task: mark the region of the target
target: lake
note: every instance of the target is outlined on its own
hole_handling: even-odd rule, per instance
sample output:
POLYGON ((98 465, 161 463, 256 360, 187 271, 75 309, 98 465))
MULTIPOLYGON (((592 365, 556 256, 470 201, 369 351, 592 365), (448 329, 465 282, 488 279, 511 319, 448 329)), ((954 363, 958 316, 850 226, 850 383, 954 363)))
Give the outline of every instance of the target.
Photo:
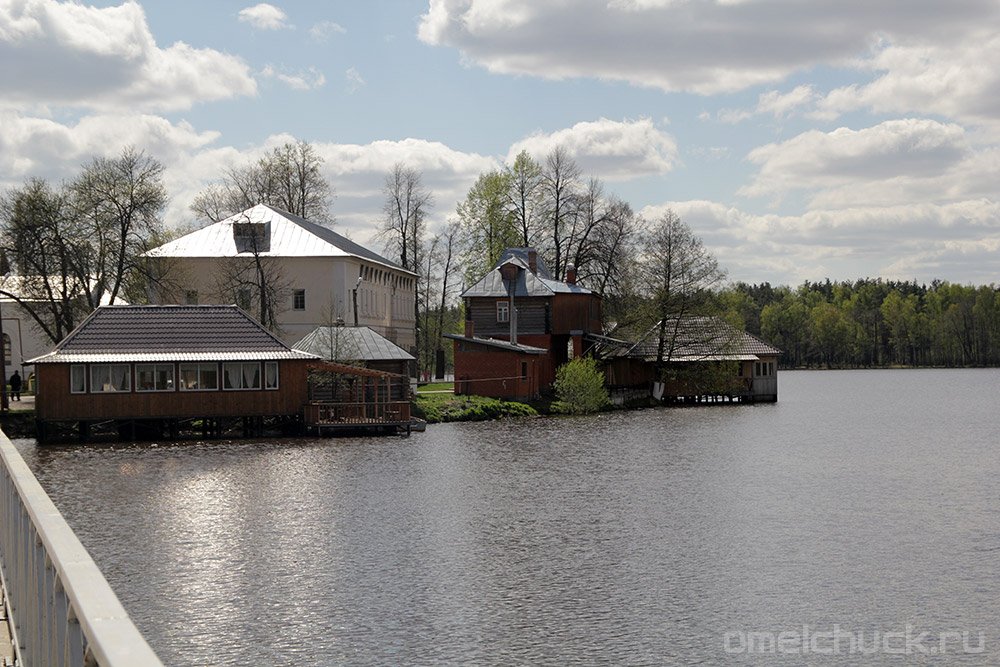
POLYGON ((513 664, 920 664, 993 664, 1000 664, 1000 397, 999 370, 782 371, 777 404, 653 409, 579 417, 432 426, 410 437, 37 448, 32 441, 16 441, 19 449, 93 557, 156 652, 168 665, 513 664))

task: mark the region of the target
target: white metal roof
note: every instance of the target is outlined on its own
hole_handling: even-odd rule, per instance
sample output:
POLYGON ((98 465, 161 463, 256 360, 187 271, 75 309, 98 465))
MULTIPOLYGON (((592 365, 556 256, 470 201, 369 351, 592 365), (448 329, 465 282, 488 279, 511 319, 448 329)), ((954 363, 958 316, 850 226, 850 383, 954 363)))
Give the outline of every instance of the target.
POLYGON ((280 257, 358 257, 405 273, 412 274, 386 258, 327 228, 294 215, 263 204, 259 205, 197 230, 147 252, 146 257, 174 257, 209 258, 247 256, 249 252, 239 252, 233 233, 233 223, 268 223, 270 235, 267 249, 260 252, 259 256, 280 257))

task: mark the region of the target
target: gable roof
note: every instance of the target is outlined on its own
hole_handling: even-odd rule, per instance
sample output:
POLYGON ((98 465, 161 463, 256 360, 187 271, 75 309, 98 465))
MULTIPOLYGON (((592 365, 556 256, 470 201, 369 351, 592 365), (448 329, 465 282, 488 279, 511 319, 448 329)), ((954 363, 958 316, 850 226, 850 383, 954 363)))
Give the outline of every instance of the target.
MULTIPOLYGON (((668 343, 665 356, 669 355, 668 361, 677 362, 704 361, 753 361, 762 356, 780 356, 782 351, 747 332, 734 327, 720 318, 700 316, 695 317, 671 318, 667 319, 667 333, 673 340, 672 351, 668 343)), ((603 336, 588 336, 604 349, 604 357, 628 357, 656 361, 659 339, 659 322, 636 342, 623 341, 603 336)))
POLYGON ((233 225, 247 222, 268 224, 270 235, 267 250, 259 252, 259 256, 280 257, 358 257, 409 274, 414 274, 382 256, 332 230, 282 210, 263 204, 259 204, 244 211, 190 233, 145 253, 149 257, 226 257, 249 256, 249 252, 240 252, 234 239, 233 225))
POLYGON ((49 353, 31 360, 27 363, 171 361, 199 361, 314 359, 314 355, 291 349, 235 305, 167 305, 163 306, 102 306, 97 309, 49 353))
POLYGON ((515 297, 550 297, 557 293, 586 294, 594 294, 591 290, 577 285, 551 279, 547 268, 541 258, 537 258, 535 274, 530 270, 527 256, 528 248, 507 248, 495 267, 463 293, 461 297, 508 297, 508 288, 501 274, 501 267, 507 264, 512 264, 518 267, 518 275, 515 284, 515 297))
POLYGON ((373 361, 400 360, 410 361, 416 359, 412 355, 368 327, 329 326, 320 326, 292 345, 293 349, 309 353, 325 359, 342 360, 373 361))

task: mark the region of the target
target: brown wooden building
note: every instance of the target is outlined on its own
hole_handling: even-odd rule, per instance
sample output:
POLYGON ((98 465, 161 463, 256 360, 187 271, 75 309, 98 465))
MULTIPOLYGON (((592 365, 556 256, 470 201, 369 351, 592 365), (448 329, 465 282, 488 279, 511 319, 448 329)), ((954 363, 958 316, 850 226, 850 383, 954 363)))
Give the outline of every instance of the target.
POLYGON ((669 318, 663 328, 664 342, 662 357, 662 374, 658 367, 660 332, 659 322, 637 341, 626 341, 599 335, 587 336, 594 344, 594 352, 602 361, 608 386, 613 393, 630 399, 649 394, 666 402, 700 402, 706 400, 721 400, 741 402, 777 402, 777 360, 782 351, 752 335, 714 317, 669 318))
POLYGON ((39 441, 57 435, 59 426, 75 425, 81 438, 88 435, 92 426, 110 422, 120 428, 155 427, 173 434, 186 423, 197 420, 209 435, 217 435, 226 420, 242 420, 244 432, 253 433, 262 428, 264 417, 300 421, 308 398, 308 366, 317 360, 316 356, 289 348, 237 306, 107 306, 99 308, 49 353, 34 359, 38 381, 36 404, 39 441))
POLYGON ((455 392, 505 398, 528 398, 548 389, 554 381, 556 368, 571 358, 585 353, 589 344, 585 335, 601 332, 601 296, 577 284, 575 270, 568 268, 565 282, 553 279, 544 263, 532 248, 511 248, 506 250, 495 267, 463 293, 466 317, 464 335, 452 337, 455 350, 455 392))

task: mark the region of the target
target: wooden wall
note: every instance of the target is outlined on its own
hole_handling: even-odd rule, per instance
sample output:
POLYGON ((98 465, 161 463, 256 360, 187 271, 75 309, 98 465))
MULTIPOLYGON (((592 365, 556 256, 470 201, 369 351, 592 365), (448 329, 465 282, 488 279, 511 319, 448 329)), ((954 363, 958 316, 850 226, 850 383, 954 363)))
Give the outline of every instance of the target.
MULTIPOLYGON (((36 364, 38 387, 36 397, 36 415, 39 420, 58 421, 151 418, 185 418, 233 416, 267 416, 300 414, 307 399, 307 360, 279 360, 279 388, 275 390, 240 390, 136 392, 133 372, 132 392, 70 394, 70 364, 36 364)), ((221 386, 222 377, 220 368, 219 381, 221 386)), ((175 383, 178 375, 175 367, 175 383)))

